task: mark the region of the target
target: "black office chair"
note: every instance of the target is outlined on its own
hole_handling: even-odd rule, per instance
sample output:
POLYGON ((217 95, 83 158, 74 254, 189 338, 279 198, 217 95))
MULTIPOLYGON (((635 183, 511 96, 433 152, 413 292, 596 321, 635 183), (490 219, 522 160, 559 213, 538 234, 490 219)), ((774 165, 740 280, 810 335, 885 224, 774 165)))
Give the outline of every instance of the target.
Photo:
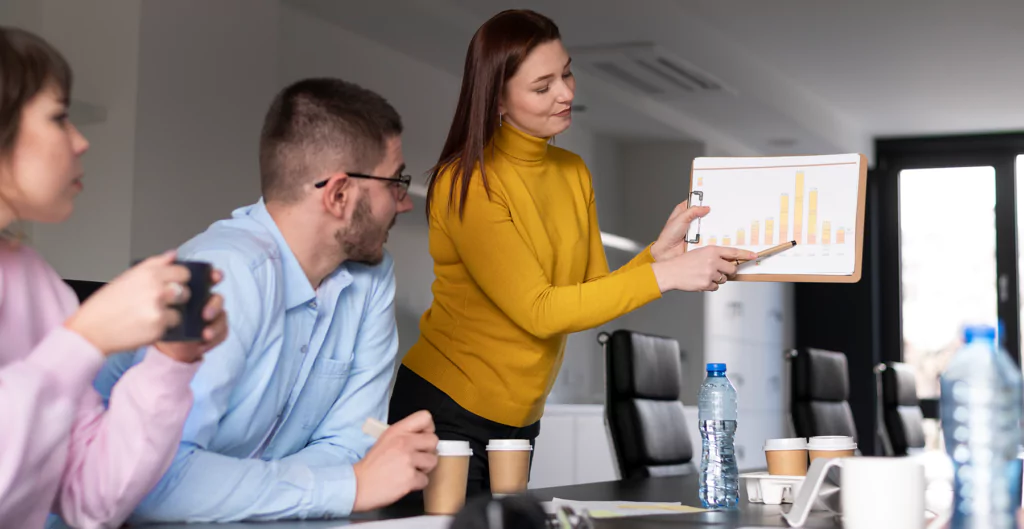
POLYGON ((610 335, 603 333, 597 339, 606 349, 606 416, 621 478, 684 475, 694 472, 692 462, 693 452, 680 397, 682 380, 682 365, 679 345, 677 340, 618 329, 610 335))
POLYGON ((101 282, 78 280, 65 280, 65 283, 71 287, 77 296, 80 303, 84 302, 91 295, 100 288, 104 286, 107 283, 101 282))
POLYGON ((796 437, 828 436, 833 435, 850 436, 857 440, 857 434, 853 416, 848 400, 849 396, 849 376, 846 356, 842 353, 810 348, 794 350, 788 356, 791 366, 791 411, 796 437))
POLYGON ((879 366, 881 373, 883 399, 882 397, 883 416, 885 427, 893 454, 899 456, 924 448, 926 443, 923 425, 923 413, 917 395, 916 380, 913 368, 907 364, 896 362, 890 362, 879 366))

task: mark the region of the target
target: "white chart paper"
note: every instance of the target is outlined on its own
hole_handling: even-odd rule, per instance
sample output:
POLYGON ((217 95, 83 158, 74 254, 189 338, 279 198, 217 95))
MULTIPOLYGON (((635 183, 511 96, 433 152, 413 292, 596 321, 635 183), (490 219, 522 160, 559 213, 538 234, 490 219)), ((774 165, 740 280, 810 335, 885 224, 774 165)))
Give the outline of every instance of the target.
MULTIPOLYGON (((852 275, 855 269, 858 192, 862 160, 859 154, 842 155, 751 158, 696 158, 693 165, 692 190, 703 192, 703 205, 711 207, 710 214, 691 226, 690 240, 699 232, 700 242, 689 245, 689 251, 710 245, 737 247, 758 252, 788 241, 797 240, 797 246, 762 260, 741 265, 739 274, 785 274, 852 275)), ((692 197, 693 206, 699 202, 692 197)))

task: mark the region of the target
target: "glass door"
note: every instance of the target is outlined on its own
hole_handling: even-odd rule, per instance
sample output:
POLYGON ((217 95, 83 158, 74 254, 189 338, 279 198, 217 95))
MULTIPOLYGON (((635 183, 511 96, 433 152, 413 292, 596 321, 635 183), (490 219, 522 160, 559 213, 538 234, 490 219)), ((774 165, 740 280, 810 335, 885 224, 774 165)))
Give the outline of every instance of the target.
MULTIPOLYGON (((970 324, 999 325, 998 309, 995 206, 996 202, 996 174, 993 166, 906 169, 899 173, 899 239, 903 361, 914 367, 917 375, 917 392, 920 399, 939 399, 939 378, 953 354, 961 346, 961 329, 970 324)), ((940 449, 937 420, 926 423, 927 449, 940 449)))

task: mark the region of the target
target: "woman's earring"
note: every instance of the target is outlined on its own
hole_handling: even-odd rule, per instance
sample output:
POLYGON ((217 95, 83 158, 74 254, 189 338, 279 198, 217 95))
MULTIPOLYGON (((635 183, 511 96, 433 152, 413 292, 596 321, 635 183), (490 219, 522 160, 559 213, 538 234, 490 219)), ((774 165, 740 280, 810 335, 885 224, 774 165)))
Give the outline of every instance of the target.
POLYGON ((503 114, 499 113, 499 127, 503 126, 502 125, 502 115, 503 114))

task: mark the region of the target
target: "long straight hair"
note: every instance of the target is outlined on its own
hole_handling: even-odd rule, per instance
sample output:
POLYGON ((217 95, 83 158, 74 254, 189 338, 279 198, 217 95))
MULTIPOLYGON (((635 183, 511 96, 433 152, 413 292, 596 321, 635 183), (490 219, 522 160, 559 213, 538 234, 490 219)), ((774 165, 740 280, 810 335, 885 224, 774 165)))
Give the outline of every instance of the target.
POLYGON ((438 176, 445 170, 452 170, 451 185, 448 191, 448 212, 455 207, 457 191, 459 219, 463 217, 471 179, 475 165, 479 165, 481 180, 489 197, 490 191, 484 167, 484 150, 490 143, 499 124, 499 103, 504 91, 505 84, 517 71, 528 54, 538 45, 560 39, 559 28, 548 18, 531 10, 506 10, 494 16, 478 29, 470 42, 466 57, 460 95, 450 130, 438 161, 430 170, 426 208, 428 222, 430 218, 431 205, 436 198, 438 176))

